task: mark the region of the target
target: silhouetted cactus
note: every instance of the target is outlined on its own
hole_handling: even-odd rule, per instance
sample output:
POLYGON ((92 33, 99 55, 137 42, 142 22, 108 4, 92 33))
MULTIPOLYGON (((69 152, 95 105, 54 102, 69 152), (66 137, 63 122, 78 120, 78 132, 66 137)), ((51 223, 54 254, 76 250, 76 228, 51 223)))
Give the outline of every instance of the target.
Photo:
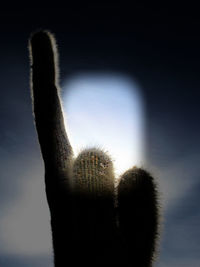
POLYGON ((120 180, 118 187, 118 213, 119 227, 124 243, 127 248, 130 257, 132 262, 135 263, 135 266, 152 266, 152 264, 156 248, 156 238, 158 234, 159 213, 156 186, 154 180, 149 173, 142 169, 134 167, 123 174, 120 180))
POLYGON ((92 266, 122 266, 147 267, 151 266, 157 237, 158 221, 157 195, 153 179, 148 173, 141 169, 134 168, 124 173, 117 188, 114 188, 115 181, 112 162, 107 154, 100 150, 95 148, 83 150, 75 160, 65 129, 59 93, 58 78, 57 54, 55 40, 50 32, 44 31, 34 33, 30 40, 31 74, 31 84, 36 127, 45 167, 45 175, 46 193, 51 215, 51 224, 52 230, 55 266, 77 266, 81 265, 92 266))

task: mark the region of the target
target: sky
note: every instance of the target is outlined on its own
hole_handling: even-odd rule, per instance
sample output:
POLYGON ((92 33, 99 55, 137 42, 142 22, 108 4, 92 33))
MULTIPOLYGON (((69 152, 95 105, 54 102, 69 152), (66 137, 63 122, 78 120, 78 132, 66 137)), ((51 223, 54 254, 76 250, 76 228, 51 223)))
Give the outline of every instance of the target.
POLYGON ((200 22, 194 8, 187 7, 178 11, 174 8, 146 6, 142 5, 129 9, 122 6, 92 6, 64 8, 60 6, 40 6, 40 10, 32 4, 28 7, 3 7, 0 12, 0 47, 1 68, 0 77, 0 121, 1 125, 0 142, 0 265, 8 267, 19 266, 37 267, 42 266, 53 266, 49 210, 47 205, 44 187, 44 169, 33 121, 29 83, 29 74, 28 39, 31 32, 40 28, 49 29, 55 34, 59 48, 60 68, 60 80, 63 106, 66 113, 66 122, 71 140, 77 152, 84 146, 96 144, 108 151, 115 160, 118 174, 134 163, 142 165, 154 175, 160 190, 160 199, 162 204, 163 222, 160 246, 160 254, 155 266, 159 267, 200 266, 200 257, 199 224, 200 220, 199 197, 200 186, 199 141, 200 131, 199 116, 200 78, 199 73, 200 51, 200 22), (83 99, 88 105, 82 106, 79 99, 83 99), (126 155, 120 160, 120 154, 126 155))
POLYGON ((141 166, 144 156, 144 150, 143 146, 144 140, 144 125, 143 102, 139 87, 136 82, 125 76, 120 76, 120 73, 103 73, 89 74, 89 72, 73 76, 67 80, 63 87, 63 106, 65 114, 66 126, 75 156, 77 156, 80 151, 86 147, 98 147, 106 151, 110 154, 114 164, 115 173, 117 178, 128 169, 135 165, 141 166))

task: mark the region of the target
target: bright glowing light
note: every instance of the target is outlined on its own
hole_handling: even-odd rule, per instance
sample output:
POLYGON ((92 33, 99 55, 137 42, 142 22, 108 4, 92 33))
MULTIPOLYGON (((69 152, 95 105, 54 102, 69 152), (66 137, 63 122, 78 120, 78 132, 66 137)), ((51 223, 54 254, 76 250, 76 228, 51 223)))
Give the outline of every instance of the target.
POLYGON ((65 118, 68 135, 74 151, 75 157, 84 147, 97 147, 102 148, 109 153, 113 160, 116 173, 117 176, 129 168, 135 165, 141 165, 143 158, 143 137, 144 133, 143 124, 144 123, 142 101, 138 84, 128 77, 117 74, 103 74, 83 74, 75 76, 65 82, 63 88, 63 105, 66 116, 65 118))

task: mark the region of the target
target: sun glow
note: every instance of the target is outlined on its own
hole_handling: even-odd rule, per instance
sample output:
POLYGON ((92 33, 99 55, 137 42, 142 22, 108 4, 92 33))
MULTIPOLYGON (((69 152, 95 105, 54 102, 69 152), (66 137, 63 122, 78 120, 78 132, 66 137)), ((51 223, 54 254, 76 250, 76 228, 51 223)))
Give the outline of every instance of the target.
POLYGON ((127 76, 116 74, 91 74, 80 74, 72 77, 65 82, 63 88, 63 106, 65 114, 65 120, 68 135, 74 151, 75 157, 84 147, 97 147, 102 148, 109 153, 114 163, 116 175, 118 176, 129 168, 135 165, 141 165, 143 160, 144 127, 143 104, 138 84, 127 76))

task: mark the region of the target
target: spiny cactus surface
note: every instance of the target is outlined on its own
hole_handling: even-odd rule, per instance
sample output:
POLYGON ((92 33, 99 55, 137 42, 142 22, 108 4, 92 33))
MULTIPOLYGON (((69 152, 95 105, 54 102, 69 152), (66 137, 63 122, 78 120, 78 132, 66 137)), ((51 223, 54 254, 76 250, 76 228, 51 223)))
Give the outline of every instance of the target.
POLYGON ((114 178, 113 165, 111 160, 107 154, 100 150, 94 148, 92 149, 88 149, 81 152, 78 156, 75 161, 73 166, 74 186, 75 190, 85 194, 98 197, 113 196, 114 194, 114 178))

